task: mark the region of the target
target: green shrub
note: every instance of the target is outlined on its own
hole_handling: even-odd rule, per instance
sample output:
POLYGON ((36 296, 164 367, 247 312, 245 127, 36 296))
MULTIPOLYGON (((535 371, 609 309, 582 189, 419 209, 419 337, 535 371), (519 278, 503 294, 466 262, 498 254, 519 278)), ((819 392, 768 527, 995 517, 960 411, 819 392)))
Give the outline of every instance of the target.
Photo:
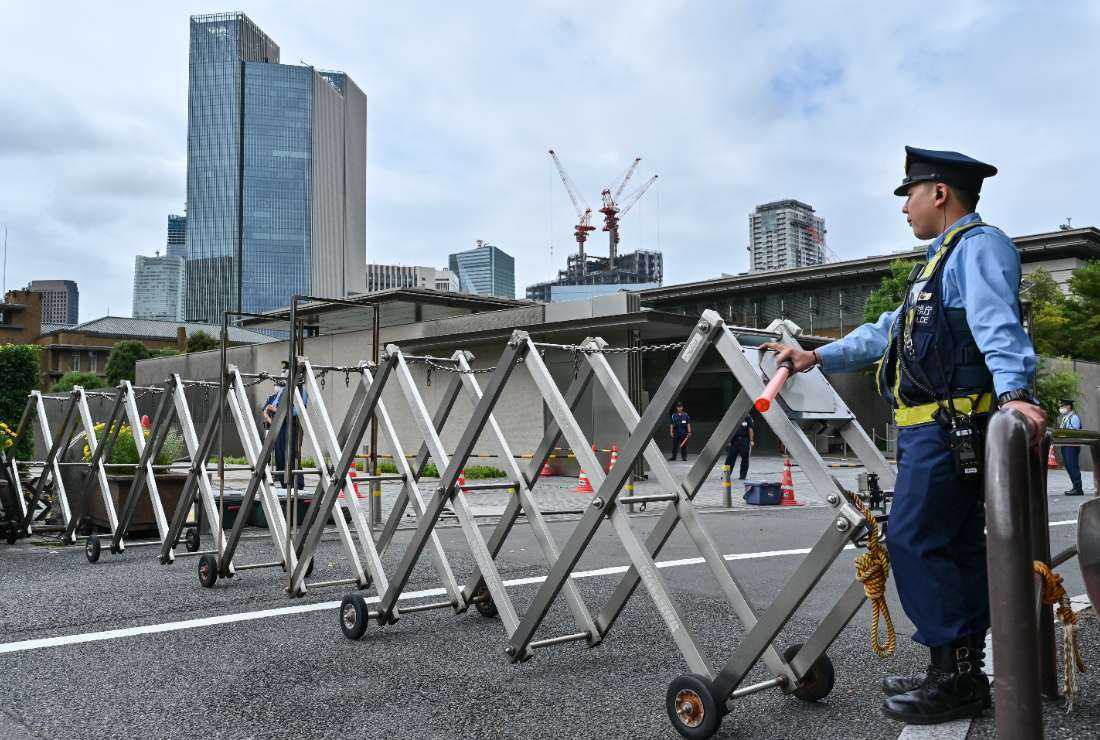
POLYGON ((1061 399, 1077 400, 1079 377, 1072 371, 1055 371, 1050 369, 1044 360, 1040 362, 1036 377, 1036 395, 1049 420, 1056 421, 1059 415, 1058 409, 1061 399))
MULTIPOLYGON (((117 438, 109 456, 104 462, 111 464, 124 464, 133 465, 138 463, 140 458, 132 431, 129 425, 123 424, 119 429, 117 438)), ((166 465, 185 455, 185 445, 179 432, 171 431, 167 436, 164 443, 154 459, 154 464, 161 465, 166 465)), ((105 424, 101 423, 94 426, 97 444, 101 443, 106 439, 105 424)), ((86 442, 83 451, 83 460, 90 460, 90 449, 86 442)), ((148 438, 149 430, 143 428, 144 437, 148 438)), ((114 471, 121 474, 126 471, 114 471)))
MULTIPOLYGON (((39 359, 40 347, 33 345, 23 345, 5 344, 0 347, 0 421, 4 422, 14 431, 25 407, 29 393, 39 387, 39 359)), ((20 443, 13 448, 10 454, 19 459, 29 459, 33 454, 33 426, 28 426, 20 443)))
POLYGON ((220 340, 201 330, 192 334, 187 338, 186 351, 188 353, 219 349, 221 345, 220 340))
POLYGON ((107 387, 106 383, 94 373, 90 372, 74 371, 70 371, 61 376, 49 389, 49 393, 63 393, 71 391, 76 386, 80 386, 87 390, 99 389, 107 387))
MULTIPOLYGON (((225 456, 224 460, 226 465, 248 465, 249 463, 245 457, 229 456, 225 456)), ((208 461, 208 465, 215 466, 218 464, 218 460, 217 456, 211 456, 208 461)))

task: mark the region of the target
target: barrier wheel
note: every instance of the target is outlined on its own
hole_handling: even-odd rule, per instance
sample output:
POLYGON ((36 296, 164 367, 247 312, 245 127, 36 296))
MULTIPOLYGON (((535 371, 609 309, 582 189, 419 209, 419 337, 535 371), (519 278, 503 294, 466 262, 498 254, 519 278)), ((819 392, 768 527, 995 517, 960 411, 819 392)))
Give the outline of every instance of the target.
POLYGON ((87 538, 85 546, 85 555, 89 563, 95 563, 99 560, 101 552, 101 543, 98 535, 92 534, 87 538))
POLYGON ((712 737, 719 729, 724 712, 721 703, 717 699, 709 680, 702 676, 694 674, 685 674, 678 677, 671 682, 666 693, 666 709, 673 727, 685 738, 699 739, 712 737))
POLYGON ((188 552, 194 552, 199 551, 201 543, 200 534, 197 528, 189 528, 186 533, 185 538, 185 545, 188 552))
POLYGON ((18 539, 18 527, 14 522, 9 524, 6 535, 6 540, 7 544, 11 545, 15 544, 18 539))
POLYGON ((198 573, 200 585, 205 588, 213 588, 218 579, 218 562, 216 557, 211 554, 207 554, 200 557, 198 564, 198 573))
POLYGON ((476 594, 474 598, 474 605, 478 612, 482 617, 489 618, 497 617, 499 612, 493 600, 488 591, 483 589, 476 594))
POLYGON ((368 625, 368 609, 364 597, 358 593, 351 593, 342 600, 340 611, 340 626, 345 637, 351 640, 359 640, 364 634, 368 625))
MULTIPOLYGON (((834 686, 835 680, 835 671, 831 660, 824 652, 815 662, 811 668, 805 675, 799 687, 792 692, 799 699, 809 702, 814 702, 824 698, 830 693, 834 686)), ((800 642, 787 647, 783 654, 784 660, 791 661, 802 647, 800 642)))

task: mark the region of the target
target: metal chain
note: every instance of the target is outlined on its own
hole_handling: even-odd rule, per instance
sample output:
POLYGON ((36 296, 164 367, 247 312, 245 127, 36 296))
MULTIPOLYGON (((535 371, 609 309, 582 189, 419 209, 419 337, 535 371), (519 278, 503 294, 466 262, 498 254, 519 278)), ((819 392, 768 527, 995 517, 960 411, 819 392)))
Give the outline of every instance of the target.
POLYGON ((536 343, 536 347, 552 349, 565 352, 592 354, 618 354, 660 352, 678 350, 687 344, 682 341, 673 343, 650 345, 641 345, 634 347, 608 347, 598 348, 586 345, 578 345, 543 343, 536 343))
MULTIPOLYGON (((478 368, 462 369, 456 366, 447 365, 428 358, 405 358, 408 363, 421 363, 426 364, 430 378, 430 372, 434 370, 459 375, 478 375, 491 374, 497 370, 497 366, 482 368, 478 368)), ((518 357, 514 363, 517 366, 525 362, 525 357, 518 357)))

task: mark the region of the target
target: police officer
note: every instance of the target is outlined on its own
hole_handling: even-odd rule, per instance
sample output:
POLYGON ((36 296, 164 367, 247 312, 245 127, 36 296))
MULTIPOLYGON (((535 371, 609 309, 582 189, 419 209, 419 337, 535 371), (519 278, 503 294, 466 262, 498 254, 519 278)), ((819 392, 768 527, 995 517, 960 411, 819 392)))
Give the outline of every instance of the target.
POLYGON ((750 463, 751 450, 755 445, 755 436, 753 419, 750 412, 739 424, 731 437, 726 458, 725 465, 731 469, 735 461, 740 457, 739 479, 743 481, 746 479, 750 463))
MULTIPOLYGON (((1084 495, 1079 462, 1080 447, 1076 445, 1061 446, 1064 465, 1072 483, 1072 488, 1063 494, 1072 496, 1084 495)), ((1061 399, 1060 406, 1059 428, 1063 429, 1078 430, 1082 429, 1081 419, 1075 411, 1072 399, 1061 399)))
POLYGON ((692 432, 692 419, 684 410, 684 404, 678 400, 675 405, 675 412, 671 415, 669 431, 673 442, 670 461, 675 461, 678 451, 682 460, 686 461, 687 455, 686 443, 692 432))
POLYGON ((918 240, 934 239, 926 252, 927 262, 912 271, 902 306, 812 352, 771 343, 767 345, 801 372, 819 364, 826 373, 852 371, 878 362, 878 390, 892 406, 898 430, 898 474, 890 517, 888 548, 902 605, 917 629, 912 639, 930 648, 931 662, 925 674, 884 679, 885 715, 908 723, 933 724, 978 715, 990 705, 989 682, 982 670, 985 635, 990 623, 984 530, 984 502, 979 468, 982 452, 965 442, 983 429, 994 404, 1020 412, 1027 420, 1033 444, 1042 436, 1046 418, 1029 391, 1037 365, 1034 350, 1021 324, 1019 308, 1020 258, 1012 242, 1003 232, 982 222, 975 210, 983 180, 996 174, 996 168, 959 153, 906 147, 905 178, 894 194, 906 198, 902 211, 918 240))

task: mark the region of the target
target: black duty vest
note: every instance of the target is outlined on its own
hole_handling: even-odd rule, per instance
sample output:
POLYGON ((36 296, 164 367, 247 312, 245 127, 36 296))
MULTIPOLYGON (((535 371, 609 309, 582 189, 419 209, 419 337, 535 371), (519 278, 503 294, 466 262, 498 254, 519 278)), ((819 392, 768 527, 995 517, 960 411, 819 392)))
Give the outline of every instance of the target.
POLYGON ((958 409, 962 414, 978 407, 977 398, 993 390, 993 380, 968 325, 964 308, 945 308, 943 301, 943 270, 952 251, 976 228, 987 224, 973 221, 948 233, 940 247, 928 263, 915 267, 907 283, 904 303, 890 332, 890 342, 877 370, 877 382, 880 393, 898 410, 895 415, 900 426, 930 422, 937 404, 948 400, 965 398, 968 402, 958 409), (918 410, 913 407, 927 407, 927 415, 903 412, 918 410))

